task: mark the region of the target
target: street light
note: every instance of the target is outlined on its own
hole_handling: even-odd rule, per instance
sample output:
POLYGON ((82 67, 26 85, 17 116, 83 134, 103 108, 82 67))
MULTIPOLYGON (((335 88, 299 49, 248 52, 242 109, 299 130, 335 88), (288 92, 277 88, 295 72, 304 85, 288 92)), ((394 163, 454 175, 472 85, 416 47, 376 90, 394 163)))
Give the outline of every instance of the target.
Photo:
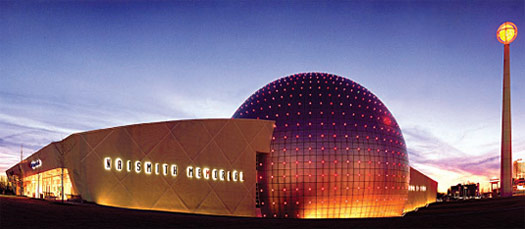
POLYGON ((497 35, 498 41, 504 44, 509 44, 515 40, 517 36, 517 27, 514 23, 510 22, 506 22, 499 26, 499 27, 497 31, 497 35))
POLYGON ((504 58, 503 91, 502 120, 502 131, 501 154, 500 192, 502 197, 507 197, 512 196, 513 192, 512 187, 512 163, 511 165, 512 153, 511 128, 511 118, 510 73, 510 43, 516 39, 518 31, 516 25, 511 22, 506 22, 499 26, 496 34, 498 41, 504 44, 504 58))

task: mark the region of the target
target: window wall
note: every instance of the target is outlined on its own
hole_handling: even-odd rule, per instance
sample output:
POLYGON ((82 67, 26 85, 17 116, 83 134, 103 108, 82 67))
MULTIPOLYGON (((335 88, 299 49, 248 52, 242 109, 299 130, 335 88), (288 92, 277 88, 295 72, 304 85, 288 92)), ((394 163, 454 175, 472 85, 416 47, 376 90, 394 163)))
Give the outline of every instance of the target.
POLYGON ((29 197, 36 198, 40 198, 62 200, 62 183, 64 187, 63 189, 64 193, 63 197, 65 200, 70 199, 74 193, 70 178, 69 177, 69 171, 65 168, 57 168, 38 173, 34 175, 28 176, 23 178, 24 195, 29 197), (62 178, 62 173, 63 175, 63 181, 62 178))

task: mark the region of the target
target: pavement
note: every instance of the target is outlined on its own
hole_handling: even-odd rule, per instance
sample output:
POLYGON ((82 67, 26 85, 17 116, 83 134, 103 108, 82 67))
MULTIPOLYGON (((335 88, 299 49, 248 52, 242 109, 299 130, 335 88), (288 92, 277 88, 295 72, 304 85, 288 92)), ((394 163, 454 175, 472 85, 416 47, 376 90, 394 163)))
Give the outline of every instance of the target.
POLYGON ((403 217, 354 219, 269 219, 238 217, 229 217, 200 215, 128 209, 102 206, 90 203, 65 203, 20 197, 0 195, 0 228, 157 228, 184 228, 195 227, 202 228, 206 227, 221 228, 269 228, 273 227, 300 228, 326 228, 330 227, 345 228, 521 228, 525 228, 525 196, 507 198, 461 201, 457 202, 435 203, 429 206, 407 214, 403 217))

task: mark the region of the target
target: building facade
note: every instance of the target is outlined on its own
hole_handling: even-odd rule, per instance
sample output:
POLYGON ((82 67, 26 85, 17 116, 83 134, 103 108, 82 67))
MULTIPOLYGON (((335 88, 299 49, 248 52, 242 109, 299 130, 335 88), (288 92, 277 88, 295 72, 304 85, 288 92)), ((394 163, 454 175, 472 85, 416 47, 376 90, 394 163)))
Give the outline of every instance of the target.
POLYGON ((453 186, 451 186, 448 190, 448 196, 453 199, 471 199, 475 198, 480 197, 479 183, 472 183, 470 184, 460 184, 453 186))
POLYGON ((362 86, 346 78, 324 73, 304 73, 281 78, 263 87, 246 100, 234 114, 232 119, 188 120, 132 125, 73 134, 62 141, 48 145, 7 171, 9 179, 17 185, 17 193, 36 198, 65 199, 79 199, 104 205, 128 208, 230 216, 252 216, 286 218, 348 218, 401 216, 406 212, 436 201, 437 183, 411 167, 401 129, 393 116, 377 96, 362 86))
POLYGON ((275 120, 276 124, 271 144, 271 152, 267 158, 259 158, 258 172, 263 175, 258 176, 260 203, 263 217, 324 218, 380 217, 399 216, 403 214, 409 191, 410 171, 404 138, 395 119, 378 97, 364 87, 348 79, 336 75, 321 73, 303 73, 282 78, 268 84, 257 91, 240 106, 232 118, 242 118, 275 120))
POLYGON ((419 171, 411 167, 410 170, 410 179, 408 191, 408 198, 404 208, 404 213, 408 212, 413 211, 419 208, 435 202, 437 197, 437 187, 438 183, 432 179, 425 175, 419 171))
POLYGON ((190 120, 143 124, 118 127, 74 134, 61 141, 50 144, 7 171, 8 177, 18 185, 18 194, 41 198, 68 198, 78 196, 84 200, 103 205, 138 209, 157 210, 216 215, 245 216, 256 216, 255 199, 255 162, 257 153, 268 153, 273 127, 273 121, 257 120, 210 119, 212 120, 190 120))
POLYGON ((513 178, 516 179, 521 179, 525 178, 525 160, 524 162, 521 158, 516 160, 513 163, 513 178))

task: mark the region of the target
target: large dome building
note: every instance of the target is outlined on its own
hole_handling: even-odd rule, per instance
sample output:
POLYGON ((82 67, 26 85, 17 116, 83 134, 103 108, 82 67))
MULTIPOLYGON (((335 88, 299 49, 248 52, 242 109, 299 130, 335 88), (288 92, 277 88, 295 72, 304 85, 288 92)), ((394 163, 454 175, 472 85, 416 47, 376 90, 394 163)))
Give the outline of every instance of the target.
POLYGON ((233 118, 263 119, 276 121, 269 154, 259 154, 257 163, 258 201, 263 217, 323 218, 376 217, 401 216, 403 212, 408 195, 410 171, 404 138, 395 119, 380 99, 360 84, 339 76, 325 73, 303 73, 289 76, 276 80, 261 88, 245 101, 234 114, 233 118))

